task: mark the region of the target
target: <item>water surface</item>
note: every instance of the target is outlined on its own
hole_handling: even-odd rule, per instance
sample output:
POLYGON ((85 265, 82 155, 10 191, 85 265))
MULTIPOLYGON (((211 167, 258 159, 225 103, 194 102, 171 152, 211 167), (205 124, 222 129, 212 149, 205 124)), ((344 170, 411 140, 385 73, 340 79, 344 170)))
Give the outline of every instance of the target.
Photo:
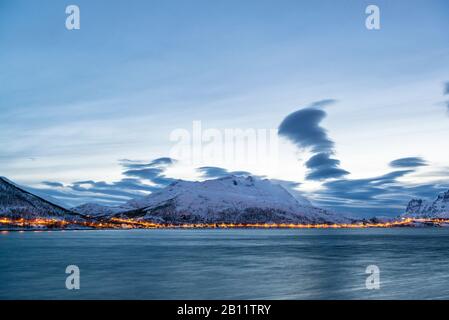
POLYGON ((0 299, 449 299, 449 228, 397 228, 392 229, 336 230, 135 230, 40 232, 12 232, 0 234, 0 299), (65 269, 67 265, 77 265, 81 271, 81 290, 68 291, 65 287, 65 269), (380 268, 380 290, 368 290, 365 285, 367 266, 375 264, 380 268))

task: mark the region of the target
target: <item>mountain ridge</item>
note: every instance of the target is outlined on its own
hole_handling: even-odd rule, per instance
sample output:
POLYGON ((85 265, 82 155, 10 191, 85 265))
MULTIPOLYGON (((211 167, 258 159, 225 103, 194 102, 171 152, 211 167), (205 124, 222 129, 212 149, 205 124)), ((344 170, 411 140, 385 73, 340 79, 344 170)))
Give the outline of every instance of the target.
POLYGON ((71 218, 83 218, 82 215, 73 212, 49 201, 24 189, 8 179, 4 177, 0 177, 0 215, 3 216, 17 218, 56 218, 60 219, 71 218))
POLYGON ((5 178, 0 178, 0 216, 5 216, 19 218, 46 218, 71 219, 75 217, 81 217, 88 219, 130 218, 159 223, 285 223, 326 223, 347 222, 347 219, 327 210, 313 206, 309 200, 302 196, 290 191, 282 185, 271 180, 252 176, 229 176, 203 181, 193 181, 177 180, 166 187, 147 196, 136 199, 132 199, 122 205, 114 207, 91 203, 87 203, 69 210, 55 204, 26 190, 5 178))
POLYGON ((423 199, 411 199, 407 206, 405 214, 402 215, 402 217, 418 218, 449 218, 449 190, 444 192, 439 193, 434 201, 431 201, 423 199))

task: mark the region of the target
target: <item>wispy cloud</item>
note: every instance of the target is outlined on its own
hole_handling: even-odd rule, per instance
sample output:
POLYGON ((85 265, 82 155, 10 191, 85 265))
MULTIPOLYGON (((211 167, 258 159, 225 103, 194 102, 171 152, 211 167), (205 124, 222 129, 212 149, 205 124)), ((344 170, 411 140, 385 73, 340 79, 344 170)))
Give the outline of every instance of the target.
MULTIPOLYGON (((335 103, 331 98, 313 103, 308 106, 289 115, 285 118, 279 127, 279 134, 294 143, 298 148, 311 151, 313 155, 304 163, 308 171, 306 175, 306 180, 323 180, 322 189, 308 195, 314 198, 317 204, 345 213, 365 214, 369 216, 392 213, 398 214, 402 212, 408 200, 414 197, 432 197, 439 192, 447 189, 449 183, 412 185, 402 182, 401 178, 416 172, 420 168, 428 165, 427 161, 420 157, 406 157, 394 160, 389 163, 390 167, 398 169, 383 175, 360 179, 348 179, 342 178, 350 173, 340 167, 340 161, 332 157, 335 152, 335 144, 329 136, 325 128, 320 125, 328 114, 322 108, 335 103)), ((449 92, 449 82, 444 89, 447 95, 449 92)))
POLYGON ((342 213, 352 213, 358 215, 374 216, 379 215, 396 215, 404 213, 405 208, 408 201, 413 198, 434 198, 439 192, 446 191, 449 187, 449 180, 441 181, 439 183, 413 184, 404 183, 399 179, 415 172, 416 168, 392 171, 380 176, 361 179, 341 179, 325 182, 322 190, 315 192, 312 196, 319 205, 326 206, 342 213))
POLYGON ((42 184, 50 187, 64 187, 64 185, 63 184, 59 182, 43 181, 42 184))
POLYGON ((423 158, 419 157, 405 157, 407 158, 402 158, 394 160, 390 162, 390 166, 396 168, 411 168, 416 167, 427 166, 427 163, 423 158))
POLYGON ((325 99, 313 103, 309 106, 305 108, 292 113, 285 118, 280 125, 278 131, 279 135, 286 138, 295 144, 301 149, 308 149, 314 154, 305 164, 309 171, 305 178, 309 180, 323 180, 333 178, 338 178, 350 173, 340 167, 340 161, 331 157, 334 152, 334 142, 328 136, 326 129, 320 125, 327 114, 324 110, 320 109, 321 108, 335 103, 336 101, 332 99, 325 99))
POLYGON ((343 176, 349 174, 349 172, 343 169, 339 168, 340 164, 340 160, 330 158, 330 153, 318 153, 313 156, 305 163, 306 167, 310 170, 306 176, 307 180, 322 180, 332 178, 338 178, 343 176))
POLYGON ((173 159, 164 157, 156 159, 150 162, 146 162, 130 160, 121 160, 120 163, 123 169, 122 173, 125 177, 120 180, 111 182, 87 180, 83 181, 76 181, 65 186, 61 182, 45 181, 41 184, 52 188, 35 189, 42 191, 55 198, 65 202, 70 206, 77 205, 87 202, 99 202, 111 204, 119 204, 130 199, 143 196, 160 189, 177 180, 165 176, 165 171, 177 162, 173 159))
POLYGON ((134 178, 140 179, 147 180, 153 184, 160 186, 164 186, 171 183, 176 180, 169 178, 164 175, 165 170, 176 163, 176 160, 167 157, 163 157, 154 160, 148 163, 143 163, 138 161, 126 160, 122 160, 121 165, 126 169, 130 169, 124 171, 123 175, 134 178))

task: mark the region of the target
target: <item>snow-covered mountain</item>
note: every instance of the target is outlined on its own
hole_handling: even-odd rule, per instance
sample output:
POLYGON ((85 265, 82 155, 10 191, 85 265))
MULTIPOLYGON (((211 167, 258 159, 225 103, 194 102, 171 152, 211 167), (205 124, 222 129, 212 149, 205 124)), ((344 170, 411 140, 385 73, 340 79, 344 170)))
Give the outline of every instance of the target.
POLYGON ((414 199, 409 202, 406 209, 406 213, 402 217, 419 218, 449 218, 449 190, 439 194, 436 199, 432 202, 427 200, 418 199, 414 199))
POLYGON ((322 223, 347 222, 348 220, 328 211, 315 207, 304 197, 287 189, 275 181, 249 176, 229 176, 217 179, 199 182, 179 180, 159 191, 142 198, 131 200, 121 206, 113 207, 92 203, 88 203, 69 210, 65 209, 29 192, 5 178, 0 178, 0 216, 19 218, 53 218, 81 220, 91 217, 128 217, 157 222, 178 223, 190 222, 195 223, 207 222, 248 223, 322 223))
POLYGON ((98 217, 109 216, 122 211, 130 210, 132 208, 122 207, 107 206, 95 203, 87 203, 73 208, 71 208, 71 211, 84 215, 94 217, 98 217))
POLYGON ((303 223, 334 222, 342 220, 338 216, 325 210, 315 207, 305 198, 296 197, 280 185, 266 179, 262 179, 251 176, 244 177, 238 176, 229 176, 218 179, 196 182, 179 180, 166 187, 143 198, 129 201, 124 207, 133 208, 130 210, 116 215, 118 216, 136 218, 159 222, 191 222, 198 223, 202 222, 259 223, 271 222, 276 223, 288 222, 303 223))
POLYGON ((15 218, 46 218, 69 219, 82 219, 81 216, 31 193, 23 189, 7 179, 3 177, 0 177, 0 216, 15 218))

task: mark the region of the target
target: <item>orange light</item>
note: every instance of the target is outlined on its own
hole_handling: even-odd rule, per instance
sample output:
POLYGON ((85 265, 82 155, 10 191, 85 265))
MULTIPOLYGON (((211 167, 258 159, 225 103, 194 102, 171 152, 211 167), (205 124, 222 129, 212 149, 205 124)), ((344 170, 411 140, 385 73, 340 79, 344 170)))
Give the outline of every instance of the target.
POLYGON ((182 228, 186 229, 209 228, 263 228, 261 229, 276 228, 305 229, 312 228, 330 228, 334 229, 347 228, 385 228, 407 226, 411 226, 414 222, 423 223, 436 224, 449 223, 449 219, 427 219, 421 218, 413 219, 409 218, 381 223, 350 223, 318 224, 270 223, 203 223, 163 224, 134 219, 112 218, 108 220, 96 221, 70 221, 53 219, 37 218, 28 220, 23 218, 17 219, 12 219, 4 217, 0 217, 0 225, 5 225, 25 227, 48 227, 58 229, 65 229, 68 225, 88 227, 96 229, 144 229, 167 228, 182 228))

